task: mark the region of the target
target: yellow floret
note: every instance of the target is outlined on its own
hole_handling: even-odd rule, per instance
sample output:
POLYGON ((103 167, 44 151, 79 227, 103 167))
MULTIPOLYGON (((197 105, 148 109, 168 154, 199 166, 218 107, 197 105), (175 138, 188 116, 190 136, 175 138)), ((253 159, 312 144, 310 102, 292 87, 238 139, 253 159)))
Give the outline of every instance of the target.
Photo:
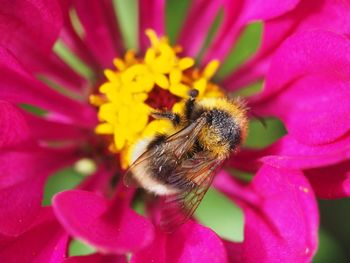
POLYGON ((114 59, 113 63, 116 69, 106 69, 104 72, 107 80, 99 88, 99 94, 94 94, 90 96, 90 103, 98 107, 98 118, 100 122, 95 129, 96 134, 110 135, 113 140, 113 144, 109 146, 110 151, 116 153, 120 153, 121 158, 122 168, 126 168, 130 165, 133 146, 139 141, 147 137, 152 137, 156 133, 169 131, 172 127, 171 122, 164 120, 155 120, 150 122, 150 112, 157 110, 151 108, 146 102, 149 94, 156 86, 166 90, 179 98, 178 103, 175 103, 172 110, 176 112, 183 112, 184 100, 188 98, 188 93, 190 89, 194 88, 198 89, 199 94, 198 98, 213 97, 219 97, 223 95, 218 87, 210 82, 210 78, 214 75, 219 65, 219 61, 212 61, 201 71, 193 68, 195 61, 189 57, 179 57, 178 53, 182 52, 182 48, 179 46, 172 47, 166 37, 158 37, 154 30, 147 29, 146 34, 150 41, 150 46, 146 51, 143 57, 137 57, 134 50, 127 51, 124 57, 114 59))

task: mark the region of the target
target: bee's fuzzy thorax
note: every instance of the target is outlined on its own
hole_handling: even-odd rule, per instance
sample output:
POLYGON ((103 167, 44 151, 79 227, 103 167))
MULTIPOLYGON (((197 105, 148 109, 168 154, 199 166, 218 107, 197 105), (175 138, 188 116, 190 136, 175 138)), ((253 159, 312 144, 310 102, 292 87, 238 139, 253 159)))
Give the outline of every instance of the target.
POLYGON ((202 147, 209 151, 218 158, 223 159, 227 158, 232 152, 236 151, 241 143, 245 139, 247 131, 247 123, 246 110, 244 104, 239 100, 233 100, 233 101, 223 98, 209 98, 198 101, 198 107, 204 111, 207 117, 207 124, 203 129, 199 136, 202 147))
POLYGON ((245 105, 244 101, 239 98, 231 99, 232 100, 225 98, 206 98, 199 101, 198 100, 198 105, 207 108, 208 110, 213 109, 223 110, 224 111, 228 113, 237 123, 242 131, 242 137, 244 140, 247 132, 248 123, 247 116, 247 109, 245 105))

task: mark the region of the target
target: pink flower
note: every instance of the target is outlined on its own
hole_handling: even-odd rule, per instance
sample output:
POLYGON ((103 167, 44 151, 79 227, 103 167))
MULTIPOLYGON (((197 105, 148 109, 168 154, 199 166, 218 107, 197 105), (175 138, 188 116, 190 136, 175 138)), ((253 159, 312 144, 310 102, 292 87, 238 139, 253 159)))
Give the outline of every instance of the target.
MULTIPOLYGON (((123 58, 126 51, 112 1, 54 1, 30 0, 24 1, 1 1, 0 25, 0 171, 0 262, 15 262, 31 259, 36 262, 95 262, 126 262, 126 253, 132 253, 131 262, 310 262, 317 249, 318 214, 315 196, 322 198, 338 198, 350 195, 349 172, 349 108, 350 96, 348 84, 350 43, 347 38, 349 27, 349 7, 341 1, 326 0, 311 4, 306 0, 270 1, 247 0, 233 1, 223 0, 217 1, 193 0, 177 41, 183 48, 183 55, 196 57, 202 49, 210 28, 219 11, 223 9, 223 18, 216 34, 197 64, 202 67, 214 59, 224 61, 246 26, 256 20, 262 21, 264 28, 262 43, 256 54, 236 70, 216 82, 232 92, 263 79, 263 91, 246 99, 252 113, 262 117, 276 117, 282 120, 288 133, 264 149, 250 149, 245 147, 236 155, 232 156, 216 176, 213 186, 242 208, 245 216, 244 239, 240 244, 225 240, 193 218, 172 234, 164 233, 154 222, 159 208, 156 202, 147 202, 146 217, 138 214, 131 208, 135 197, 135 189, 125 187, 122 181, 124 149, 131 139, 121 137, 129 132, 125 130, 113 131, 115 138, 106 138, 93 132, 98 124, 97 111, 89 102, 88 95, 97 94, 97 88, 107 81, 102 70, 112 67, 114 57, 123 58), (76 189, 58 193, 53 199, 53 209, 41 207, 45 182, 56 171, 88 158, 97 165, 97 171, 87 177, 76 189), (52 50, 53 45, 58 39, 93 72, 88 77, 77 73, 52 50), (67 257, 68 234, 91 245, 99 252, 87 256, 67 257), (244 183, 226 171, 232 167, 257 174, 250 183, 244 183), (43 114, 39 115, 23 109, 28 104, 43 110, 43 114), (116 149, 110 149, 108 143, 114 139, 116 149), (79 20, 83 33, 73 23, 79 20), (76 11, 77 19, 71 19, 72 10, 76 11)), ((159 36, 165 35, 165 0, 139 0, 139 31, 140 57, 149 47, 149 41, 143 33, 151 27, 159 36)), ((164 79, 153 72, 152 80, 161 91, 149 99, 158 104, 158 98, 166 104, 173 103, 162 91, 164 79)), ((122 67, 128 64, 126 59, 114 63, 122 67)), ((188 59, 185 64, 183 73, 192 65, 188 59)), ((131 116, 137 110, 136 106, 128 109, 131 116)), ((113 78, 113 74, 106 73, 108 78, 113 78)))
POLYGON ((1 262, 7 262, 11 263, 22 262, 25 260, 28 262, 60 262, 65 258, 68 241, 68 235, 61 226, 60 226, 55 218, 51 208, 42 208, 39 212, 37 218, 27 230, 26 232, 18 237, 9 237, 1 239, 0 258, 1 262))

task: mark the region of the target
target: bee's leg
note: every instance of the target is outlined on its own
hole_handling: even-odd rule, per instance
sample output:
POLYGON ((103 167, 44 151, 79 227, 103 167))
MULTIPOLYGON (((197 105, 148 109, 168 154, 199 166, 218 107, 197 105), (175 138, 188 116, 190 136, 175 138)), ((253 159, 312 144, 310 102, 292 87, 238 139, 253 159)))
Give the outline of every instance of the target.
POLYGON ((197 89, 191 89, 189 92, 189 94, 190 98, 186 101, 185 108, 185 115, 188 121, 189 119, 190 121, 192 114, 193 110, 195 107, 195 99, 198 95, 198 93, 199 93, 197 89))
POLYGON ((175 127, 181 123, 181 118, 179 114, 167 111, 162 111, 164 112, 152 112, 151 115, 153 118, 158 119, 167 119, 171 121, 175 127))

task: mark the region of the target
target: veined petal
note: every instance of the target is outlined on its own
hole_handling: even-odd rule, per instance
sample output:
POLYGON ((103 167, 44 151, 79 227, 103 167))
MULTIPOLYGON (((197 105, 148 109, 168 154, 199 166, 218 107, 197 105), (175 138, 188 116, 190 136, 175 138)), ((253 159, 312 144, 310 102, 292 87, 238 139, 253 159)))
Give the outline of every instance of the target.
POLYGON ((126 256, 116 255, 105 255, 97 253, 93 254, 84 256, 78 256, 70 257, 64 260, 62 263, 127 263, 127 261, 126 256))
POLYGON ((296 6, 302 0, 287 0, 283 1, 275 0, 271 0, 267 1, 263 0, 244 0, 244 7, 243 11, 240 15, 240 21, 247 23, 256 20, 268 20, 279 16, 295 8, 296 6))
MULTIPOLYGON (((49 55, 40 53, 33 53, 34 59, 31 60, 31 68, 27 67, 37 75, 44 75, 48 79, 62 86, 62 87, 70 89, 77 92, 81 92, 88 87, 88 81, 77 73, 70 67, 61 59, 55 53, 51 52, 49 55)), ((22 57, 20 57, 22 62, 23 64, 22 57)))
POLYGON ((32 223, 40 209, 42 200, 44 184, 48 176, 54 172, 71 164, 76 160, 71 151, 39 149, 35 149, 12 150, 2 150, 0 154, 0 219, 1 223, 0 228, 0 233, 9 236, 16 236, 24 232, 32 223))
POLYGON ((43 208, 40 213, 37 219, 28 231, 17 237, 7 242, 0 247, 0 261, 10 263, 26 262, 47 263, 55 263, 62 262, 67 253, 68 236, 55 219, 51 209, 49 208, 43 208))
POLYGON ((20 55, 20 59, 27 69, 32 72, 46 74, 59 83, 73 89, 78 89, 83 87, 85 82, 82 78, 58 59, 51 51, 52 46, 56 40, 63 24, 62 11, 58 2, 54 0, 49 2, 39 0, 37 1, 26 1, 16 2, 0 1, 2 11, 0 15, 0 44, 13 53, 20 55))
POLYGON ((309 180, 317 196, 321 198, 330 199, 349 197, 350 195, 350 161, 343 161, 343 162, 330 166, 323 167, 306 170, 305 174, 309 180))
POLYGON ((2 72, 2 76, 0 86, 0 98, 14 103, 25 103, 30 104, 67 116, 67 119, 71 118, 71 121, 83 126, 88 127, 95 124, 96 120, 96 115, 92 108, 81 103, 68 98, 56 92, 51 88, 37 80, 26 71, 23 68, 15 57, 7 50, 0 47, 0 71, 2 72))
POLYGON ((224 81, 225 87, 231 90, 248 85, 264 77, 268 70, 271 58, 274 53, 286 38, 298 32, 307 31, 314 29, 322 29, 346 35, 350 34, 350 8, 347 2, 330 0, 313 2, 309 1, 300 1, 296 8, 286 14, 276 18, 269 20, 265 22, 262 43, 260 49, 255 56, 244 64, 237 70, 228 76, 224 81))
POLYGON ((349 188, 349 176, 347 172, 349 167, 348 160, 350 156, 350 136, 346 136, 334 142, 321 145, 309 145, 301 143, 290 135, 286 135, 267 148, 260 150, 243 150, 237 155, 229 159, 227 164, 232 167, 240 168, 253 173, 257 171, 262 162, 269 165, 283 169, 302 169, 309 180, 317 196, 321 198, 336 198, 345 197, 350 195, 349 188))
POLYGON ((112 178, 114 174, 111 170, 107 170, 103 165, 100 165, 95 173, 92 174, 88 177, 79 185, 78 189, 97 193, 102 195, 107 192, 111 190, 112 186, 110 184, 111 178, 112 178))
POLYGON ((45 116, 39 117, 29 113, 23 112, 27 122, 30 127, 31 135, 33 139, 41 141, 43 140, 47 141, 66 140, 78 142, 84 140, 86 140, 89 135, 89 130, 78 127, 76 125, 64 123, 50 118, 49 116, 45 116))
POLYGON ((70 190, 58 194, 54 197, 53 202, 54 211, 59 220, 68 232, 75 237, 81 239, 90 244, 102 250, 121 254, 137 250, 148 245, 153 240, 153 226, 148 220, 137 214, 127 206, 130 200, 130 190, 128 194, 122 190, 116 193, 116 197, 113 201, 109 201, 93 193, 79 190, 70 190))
POLYGON ((288 84, 302 77, 311 75, 324 74, 327 76, 333 76, 339 79, 344 79, 348 74, 350 70, 350 64, 347 55, 350 49, 350 43, 346 38, 338 34, 329 31, 317 30, 299 33, 287 39, 275 54, 266 80, 266 84, 263 92, 259 99, 272 95, 287 87, 288 84))
POLYGON ((223 61, 225 57, 232 48, 244 26, 256 20, 267 20, 287 12, 295 7, 300 0, 290 0, 284 1, 272 0, 268 1, 260 0, 242 0, 238 1, 227 1, 224 10, 224 18, 219 30, 212 43, 206 52, 204 60, 204 64, 211 60, 216 59, 223 61))
POLYGON ((239 252, 242 262, 309 262, 316 250, 317 246, 317 232, 319 221, 316 201, 311 187, 301 172, 294 170, 282 169, 278 169, 268 165, 264 165, 255 176, 250 186, 237 186, 234 182, 234 178, 226 173, 218 174, 214 182, 214 186, 240 205, 245 213, 244 239, 241 248, 234 246, 235 252, 239 252))
POLYGON ((29 1, 11 1, 1 0, 0 3, 1 8, 0 19, 0 44, 15 54, 20 54, 22 63, 23 63, 30 68, 33 61, 36 65, 36 53, 42 53, 46 54, 50 52, 52 46, 56 40, 63 23, 61 8, 57 0, 47 2, 43 0, 29 1))
POLYGON ((79 1, 73 1, 73 5, 76 10, 77 14, 84 29, 85 36, 83 40, 90 51, 99 62, 99 63, 103 68, 112 67, 112 58, 116 57, 123 49, 123 45, 121 40, 121 36, 114 13, 114 9, 112 1, 87 1, 89 2, 79 1))
POLYGON ((223 5, 224 0, 208 1, 196 0, 193 1, 182 28, 178 42, 182 46, 183 46, 185 51, 188 55, 193 57, 197 56, 208 34, 210 28, 219 10, 223 5))
POLYGON ((260 151, 259 156, 264 158, 260 159, 264 162, 274 166, 295 169, 305 169, 314 168, 331 165, 348 159, 350 155, 350 136, 346 136, 341 139, 331 143, 320 145, 310 145, 302 143, 290 135, 286 135, 266 149, 260 151))
POLYGON ((245 262, 243 258, 243 247, 242 243, 235 242, 223 240, 227 251, 229 262, 245 262))
POLYGON ((254 58, 249 60, 222 80, 222 85, 226 87, 228 90, 232 91, 240 89, 256 82, 263 79, 264 75, 267 73, 270 63, 270 59, 259 59, 254 57, 254 58))
POLYGON ((69 17, 67 11, 64 21, 64 26, 60 34, 60 37, 66 46, 85 63, 95 70, 101 71, 103 68, 99 61, 98 60, 91 51, 85 42, 80 37, 77 33, 73 27, 72 22, 69 17))
POLYGON ((228 262, 225 249, 219 237, 211 230, 197 223, 189 221, 175 232, 171 234, 165 233, 158 229, 156 233, 155 240, 150 245, 139 251, 133 254, 131 261, 133 263, 153 262, 164 263, 193 263, 197 262, 210 263, 223 263, 228 262), (180 240, 181 245, 178 244, 180 240))
POLYGON ((117 50, 118 54, 125 51, 124 43, 117 17, 116 18, 115 6, 113 1, 107 0, 102 0, 101 7, 103 15, 106 21, 106 24, 109 30, 109 34, 112 39, 114 45, 113 45, 117 50))
POLYGON ((268 74, 265 87, 262 93, 253 100, 254 109, 258 114, 279 116, 285 122, 289 133, 303 143, 308 144, 322 144, 331 142, 339 138, 348 132, 350 128, 350 123, 345 121, 350 112, 350 86, 348 80, 350 72, 350 61, 348 55, 350 51, 350 42, 345 38, 337 34, 326 31, 312 31, 298 34, 287 40, 275 55, 268 74))
POLYGON ((5 101, 0 101, 0 121, 1 125, 0 134, 0 149, 6 147, 19 145, 30 138, 31 134, 29 126, 24 117, 18 109, 13 105, 5 101))
POLYGON ((158 36, 164 35, 165 31, 165 16, 164 18, 165 10, 165 0, 139 0, 139 37, 140 47, 143 52, 149 44, 149 40, 145 35, 145 30, 151 28, 156 32, 158 36))
POLYGON ((293 136, 302 143, 312 145, 328 143, 332 142, 348 133, 350 129, 350 122, 346 121, 350 113, 350 83, 344 79, 338 79, 334 76, 314 75, 296 81, 267 104, 263 105, 264 109, 260 112, 270 113, 282 119, 285 124, 289 134, 293 136))

